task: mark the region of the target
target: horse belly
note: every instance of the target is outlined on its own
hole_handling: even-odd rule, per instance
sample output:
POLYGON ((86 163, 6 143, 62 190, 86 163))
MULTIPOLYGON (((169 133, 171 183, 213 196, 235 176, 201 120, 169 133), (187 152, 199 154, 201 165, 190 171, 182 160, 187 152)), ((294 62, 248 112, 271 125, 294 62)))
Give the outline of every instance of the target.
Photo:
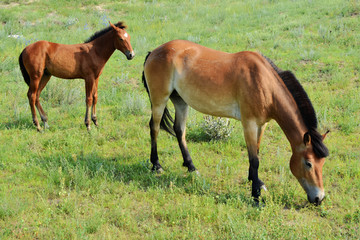
POLYGON ((183 90, 185 89, 175 89, 178 93, 189 106, 202 113, 215 116, 222 117, 235 118, 233 119, 241 120, 240 107, 235 98, 233 98, 230 96, 223 96, 219 97, 217 94, 211 94, 197 90, 189 91, 189 89, 183 90))
POLYGON ((49 56, 46 64, 46 68, 50 74, 60 78, 67 79, 81 78, 82 73, 81 72, 81 66, 82 60, 78 57, 81 55, 79 49, 75 48, 71 48, 71 45, 61 45, 59 43, 49 56))

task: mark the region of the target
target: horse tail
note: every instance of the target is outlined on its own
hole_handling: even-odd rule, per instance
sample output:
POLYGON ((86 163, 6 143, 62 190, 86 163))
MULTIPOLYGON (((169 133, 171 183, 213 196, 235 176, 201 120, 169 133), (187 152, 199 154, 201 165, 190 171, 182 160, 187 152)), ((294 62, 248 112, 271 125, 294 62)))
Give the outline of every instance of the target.
POLYGON ((29 87, 30 83, 30 77, 24 65, 22 56, 24 51, 20 54, 19 59, 19 64, 22 75, 24 79, 24 80, 29 87))
MULTIPOLYGON (((174 136, 176 136, 173 126, 174 125, 174 121, 167 107, 165 107, 160 124, 160 128, 164 130, 170 134, 174 136)), ((149 98, 150 98, 150 95, 149 88, 148 88, 144 72, 143 70, 142 75, 142 81, 145 88, 148 94, 149 98)), ((144 66, 145 64, 151 52, 149 52, 146 57, 144 62, 144 66)), ((150 102, 152 106, 151 100, 151 98, 150 101, 150 102)))

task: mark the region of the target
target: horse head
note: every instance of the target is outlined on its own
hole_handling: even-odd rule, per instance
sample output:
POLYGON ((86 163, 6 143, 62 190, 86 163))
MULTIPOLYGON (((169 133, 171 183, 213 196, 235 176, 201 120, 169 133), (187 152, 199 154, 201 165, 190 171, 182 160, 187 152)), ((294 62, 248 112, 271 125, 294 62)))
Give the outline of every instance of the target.
POLYGON ((113 29, 116 37, 115 36, 115 40, 114 45, 116 49, 121 51, 126 56, 128 60, 130 60, 134 58, 135 54, 131 45, 130 41, 131 37, 130 36, 126 31, 126 27, 122 22, 118 22, 116 25, 112 24, 109 20, 110 25, 113 29))
MULTIPOLYGON (((316 143, 312 142, 312 134, 305 132, 303 139, 303 144, 295 151, 294 151, 290 161, 290 168, 293 174, 297 179, 305 191, 306 191, 309 202, 317 205, 321 204, 321 203, 325 196, 324 187, 323 188, 322 170, 327 154, 319 154, 319 151, 314 148, 317 148, 316 143)), ((321 136, 320 142, 322 142, 326 136, 328 132, 321 136)))

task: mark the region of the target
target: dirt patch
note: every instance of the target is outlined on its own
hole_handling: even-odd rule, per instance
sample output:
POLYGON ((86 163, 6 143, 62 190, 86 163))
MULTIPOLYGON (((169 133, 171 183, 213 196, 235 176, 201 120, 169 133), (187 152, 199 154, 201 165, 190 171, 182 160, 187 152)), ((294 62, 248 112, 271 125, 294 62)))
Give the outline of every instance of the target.
POLYGON ((8 4, 4 3, 0 3, 0 8, 6 9, 11 8, 17 6, 21 5, 18 3, 10 3, 8 4))
MULTIPOLYGON (((0 8, 7 9, 21 5, 20 4, 20 3, 13 2, 11 3, 0 3, 0 8)), ((27 0, 29 1, 25 1, 21 4, 25 4, 25 5, 30 4, 36 1, 37 0, 27 0)))
POLYGON ((105 11, 106 10, 102 7, 104 6, 99 5, 94 7, 96 8, 95 9, 101 12, 105 11))
MULTIPOLYGON (((98 5, 94 7, 94 9, 100 12, 104 12, 107 10, 103 7, 106 5, 98 5)), ((84 10, 88 8, 87 6, 84 6, 79 9, 84 10)))

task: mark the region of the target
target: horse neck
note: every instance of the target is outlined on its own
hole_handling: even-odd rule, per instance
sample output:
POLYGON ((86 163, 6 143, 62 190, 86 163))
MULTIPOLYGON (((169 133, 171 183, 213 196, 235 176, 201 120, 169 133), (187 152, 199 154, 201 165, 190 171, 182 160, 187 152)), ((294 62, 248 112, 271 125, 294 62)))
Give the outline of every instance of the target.
POLYGON ((303 143, 303 137, 308 128, 305 125, 299 109, 293 98, 288 90, 284 88, 283 94, 277 94, 281 96, 275 100, 275 113, 273 118, 279 125, 283 131, 291 145, 293 152, 297 150, 303 143))
POLYGON ((89 43, 91 46, 92 51, 94 52, 96 56, 103 60, 105 64, 114 52, 115 51, 114 40, 114 35, 112 30, 95 39, 89 43))

